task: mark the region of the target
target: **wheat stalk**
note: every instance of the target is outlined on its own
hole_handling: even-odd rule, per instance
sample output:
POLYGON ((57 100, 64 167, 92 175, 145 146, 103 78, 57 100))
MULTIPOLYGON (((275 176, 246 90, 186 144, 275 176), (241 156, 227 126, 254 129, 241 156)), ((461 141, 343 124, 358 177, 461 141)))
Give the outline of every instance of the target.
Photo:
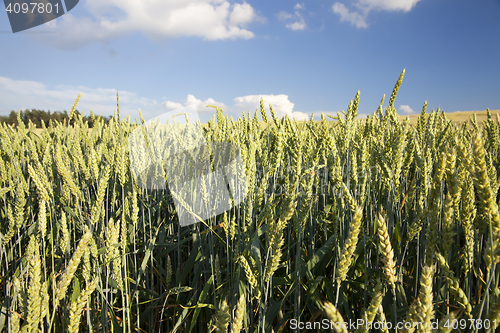
POLYGON ((68 288, 68 287, 72 280, 80 262, 82 256, 91 240, 92 236, 91 232, 87 231, 83 236, 78 245, 72 257, 68 263, 66 268, 63 273, 61 278, 58 283, 55 294, 56 303, 53 307, 57 307, 59 301, 61 301, 64 297, 68 288))
POLYGON ((463 309, 465 310, 465 314, 471 319, 472 319, 471 311, 472 313, 472 307, 467 297, 462 289, 459 285, 459 282, 450 269, 444 257, 440 253, 436 253, 437 261, 444 275, 450 283, 450 289, 454 295, 458 298, 458 302, 463 309))
POLYGON ((325 302, 323 305, 323 310, 324 310, 327 317, 333 324, 332 326, 337 333, 348 333, 347 329, 344 324, 344 320, 340 313, 334 305, 329 302, 325 302))
POLYGON ((71 304, 69 318, 68 332, 73 333, 78 333, 79 331, 80 317, 83 310, 89 298, 94 291, 97 285, 97 279, 94 278, 80 294, 76 300, 71 304))
POLYGON ((418 316, 422 324, 424 333, 431 333, 431 320, 434 319, 433 297, 432 288, 432 284, 433 276, 435 271, 435 267, 426 265, 423 269, 421 274, 420 281, 420 288, 418 300, 419 300, 419 310, 418 316))
POLYGON ((231 325, 231 333, 240 333, 243 326, 243 321, 246 307, 245 300, 245 294, 241 294, 239 300, 238 299, 236 310, 233 321, 231 325))
POLYGON ((394 252, 390 240, 385 220, 380 212, 377 217, 377 224, 378 228, 377 231, 380 243, 381 249, 381 255, 383 266, 383 270, 386 277, 393 290, 395 289, 395 283, 397 279, 394 258, 394 252))
POLYGON ((358 207, 354 213, 353 218, 351 222, 349 231, 349 235, 344 244, 344 245, 339 265, 337 272, 337 280, 339 284, 346 279, 347 273, 352 263, 352 257, 355 251, 358 241, 358 235, 360 231, 362 218, 363 216, 363 211, 361 207, 358 207))
POLYGON ((228 305, 226 300, 223 300, 222 304, 217 312, 217 317, 215 322, 214 325, 215 332, 227 332, 228 325, 231 318, 228 305))

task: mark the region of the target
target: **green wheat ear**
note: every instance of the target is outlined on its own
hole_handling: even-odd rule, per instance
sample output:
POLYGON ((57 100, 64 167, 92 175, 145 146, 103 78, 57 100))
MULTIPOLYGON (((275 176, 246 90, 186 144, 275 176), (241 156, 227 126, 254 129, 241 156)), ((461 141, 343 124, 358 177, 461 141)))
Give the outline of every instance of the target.
POLYGON ((217 312, 217 317, 214 326, 215 332, 221 332, 226 333, 231 317, 229 310, 229 308, 226 300, 223 300, 222 304, 217 312))
POLYGON ((394 108, 394 103, 400 87, 402 83, 405 73, 405 69, 403 69, 403 70, 398 79, 398 80, 395 85, 390 98, 388 105, 389 108, 394 108))
POLYGON ((335 306, 329 302, 325 302, 323 305, 323 309, 328 319, 332 321, 334 324, 333 326, 335 331, 338 333, 348 333, 347 329, 343 326, 344 321, 343 317, 335 306))

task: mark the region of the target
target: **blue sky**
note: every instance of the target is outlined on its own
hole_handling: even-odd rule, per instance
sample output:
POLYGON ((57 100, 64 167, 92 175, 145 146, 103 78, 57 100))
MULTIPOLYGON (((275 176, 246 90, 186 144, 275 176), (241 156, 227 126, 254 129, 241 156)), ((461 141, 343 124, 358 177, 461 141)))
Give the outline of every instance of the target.
POLYGON ((216 104, 235 119, 244 111, 255 112, 261 96, 274 107, 280 117, 286 115, 300 119, 315 114, 317 119, 320 113, 332 114, 345 109, 359 88, 361 92, 359 114, 373 114, 384 93, 387 100, 401 71, 406 67, 406 75, 395 105, 400 114, 419 113, 426 100, 431 110, 439 107, 447 112, 492 109, 500 109, 500 0, 362 0, 302 1, 276 0, 272 1, 182 0, 80 0, 79 4, 70 12, 49 23, 15 34, 11 32, 7 13, 0 13, 0 115, 19 109, 69 110, 80 92, 79 110, 88 115, 92 108, 95 114, 112 115, 116 107, 116 91, 119 90, 121 115, 137 118, 139 107, 146 119, 189 105, 194 105, 204 121, 214 112, 207 104, 216 104))

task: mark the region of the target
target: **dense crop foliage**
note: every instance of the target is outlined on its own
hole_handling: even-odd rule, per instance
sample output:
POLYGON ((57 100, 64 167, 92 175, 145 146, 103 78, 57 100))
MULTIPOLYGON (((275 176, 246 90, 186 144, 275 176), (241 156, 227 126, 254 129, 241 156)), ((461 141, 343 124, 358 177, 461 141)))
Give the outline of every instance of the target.
MULTIPOLYGON (((384 111, 381 105, 369 119, 356 119, 360 92, 336 121, 293 121, 288 118, 277 119, 271 106, 271 120, 261 102, 261 116, 247 114, 234 121, 217 108, 217 115, 203 128, 207 142, 230 142, 240 147, 249 191, 245 200, 222 215, 181 228, 173 200, 174 193, 168 189, 141 189, 130 169, 128 137, 137 125, 116 115, 106 124, 97 118, 92 129, 71 111, 72 124, 54 122, 39 132, 31 126, 0 126, 0 332, 109 332, 240 332, 293 332, 293 322, 346 321, 360 319, 382 323, 419 322, 425 326, 401 332, 432 332, 427 324, 440 320, 440 331, 452 331, 452 320, 446 328, 446 319, 466 319, 466 327, 455 321, 456 332, 491 331, 500 323, 499 261, 500 257, 500 215, 498 207, 500 126, 498 121, 453 125, 440 110, 427 113, 425 104, 416 127, 399 120, 393 105, 404 74, 401 75, 384 111)), ((337 326, 339 332, 354 331, 337 326)), ((357 326, 359 333, 370 330, 357 326)))

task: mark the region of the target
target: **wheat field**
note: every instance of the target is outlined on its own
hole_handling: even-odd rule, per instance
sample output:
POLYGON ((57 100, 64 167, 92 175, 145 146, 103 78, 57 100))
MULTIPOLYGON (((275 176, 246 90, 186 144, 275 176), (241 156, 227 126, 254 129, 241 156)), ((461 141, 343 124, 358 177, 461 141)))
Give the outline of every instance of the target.
MULTIPOLYGON (((144 124, 120 118, 119 108, 107 126, 96 116, 96 126, 90 130, 79 116, 73 124, 52 122, 40 130, 26 125, 0 127, 0 332, 413 332, 493 332, 500 323, 500 214, 498 209, 500 124, 488 111, 486 120, 480 122, 475 118, 455 124, 444 112, 424 109, 414 125, 398 116, 393 106, 405 72, 401 74, 385 108, 380 107, 367 119, 358 119, 359 91, 335 122, 322 119, 299 122, 277 117, 261 100, 260 110, 234 120, 217 107, 217 114, 202 129, 209 148, 226 141, 240 148, 243 166, 236 171, 245 181, 247 191, 244 200, 217 216, 186 226, 179 225, 179 211, 173 201, 180 195, 170 187, 151 189, 141 187, 131 167, 129 136, 144 124), (354 321, 366 323, 354 327, 341 324, 354 321)), ((222 205, 223 198, 207 199, 208 180, 201 191, 184 192, 202 206, 222 205)), ((169 184, 174 176, 160 172, 154 176, 169 184)), ((180 171, 188 166, 182 158, 175 162, 180 171)), ((69 115, 73 118, 78 99, 69 115)), ((187 214, 195 214, 186 203, 187 214)))
MULTIPOLYGON (((451 112, 447 113, 447 119, 452 121, 455 124, 459 125, 465 122, 474 121, 481 123, 484 121, 488 121, 492 116, 495 121, 500 115, 500 110, 483 110, 481 111, 459 111, 451 112)), ((399 115, 401 121, 403 121, 409 117, 411 125, 417 125, 420 115, 416 114, 409 115, 399 115)))

